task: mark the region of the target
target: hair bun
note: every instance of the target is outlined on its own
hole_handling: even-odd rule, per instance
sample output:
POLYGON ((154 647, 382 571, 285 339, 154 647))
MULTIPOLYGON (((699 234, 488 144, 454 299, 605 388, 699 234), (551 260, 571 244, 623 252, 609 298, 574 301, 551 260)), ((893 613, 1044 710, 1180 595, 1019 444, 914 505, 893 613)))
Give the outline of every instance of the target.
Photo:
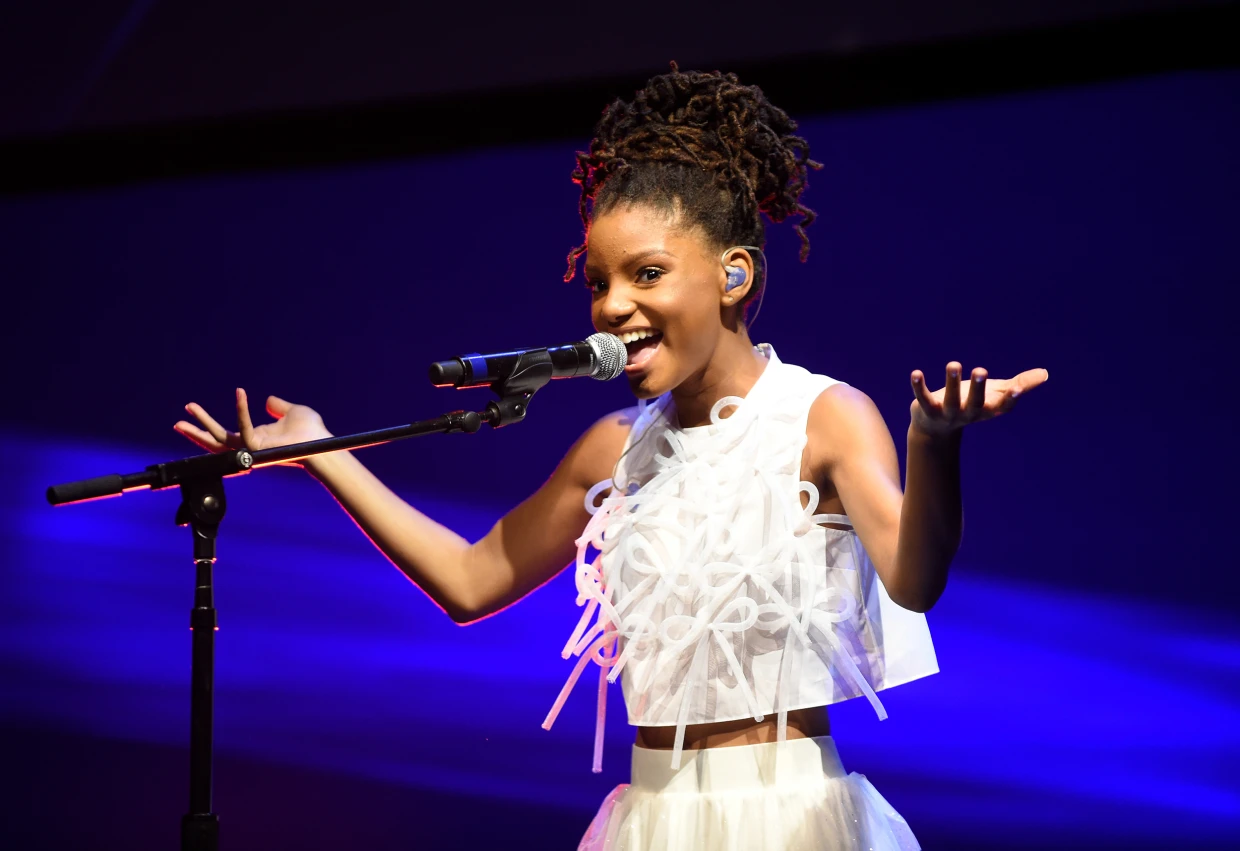
MULTIPOLYGON (((798 214, 802 219, 793 227, 801 240, 800 259, 808 256, 809 242, 804 229, 814 220, 814 212, 801 203, 809 169, 821 168, 821 164, 810 159, 808 142, 794 133, 798 123, 769 101, 759 87, 742 85, 735 73, 681 71, 673 60, 670 72, 653 77, 630 101, 616 99, 603 112, 587 152, 578 152, 573 179, 581 186, 580 214, 588 228, 591 210, 605 182, 645 164, 698 168, 707 175, 708 182, 724 190, 735 202, 730 217, 745 227, 761 229, 760 213, 776 224, 798 214)), ((584 244, 569 255, 571 275, 584 244)))

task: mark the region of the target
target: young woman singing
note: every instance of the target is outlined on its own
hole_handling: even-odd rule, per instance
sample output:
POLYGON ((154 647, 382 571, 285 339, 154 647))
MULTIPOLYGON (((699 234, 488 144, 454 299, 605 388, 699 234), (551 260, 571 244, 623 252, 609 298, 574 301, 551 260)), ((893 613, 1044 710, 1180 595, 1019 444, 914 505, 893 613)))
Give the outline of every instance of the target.
MULTIPOLYGON (((830 734, 827 705, 861 695, 884 717, 879 691, 938 671, 925 615, 943 592, 963 528, 958 464, 963 427, 1010 411, 1019 396, 1048 379, 1045 369, 994 380, 979 366, 965 380, 960 363, 947 363, 945 385, 932 393, 919 369, 913 371, 904 491, 892 437, 871 399, 845 383, 781 361, 772 346, 753 344, 748 321, 766 286, 765 223, 796 217, 804 260, 813 213, 800 202, 813 162, 790 117, 731 74, 681 72, 674 66, 628 100, 608 107, 575 170, 587 238, 569 254, 569 280, 583 255, 594 328, 620 336, 629 348, 626 375, 639 405, 604 417, 576 441, 548 481, 473 544, 424 516, 389 490, 348 452, 319 456, 304 462, 384 554, 457 622, 467 624, 514 603, 573 562, 583 612, 564 649, 574 666, 544 725, 548 727, 590 661, 604 678, 622 681, 630 723, 637 727, 631 781, 609 795, 581 842, 582 850, 918 849, 908 825, 861 774, 844 772, 830 734)), ((177 430, 207 449, 265 448, 329 436, 320 416, 308 407, 269 397, 270 424, 252 425, 244 392, 237 390, 238 432, 229 432, 195 403, 186 408, 200 423, 177 422, 177 430)), ((808 301, 805 309, 823 312, 825 336, 830 305, 808 301)))

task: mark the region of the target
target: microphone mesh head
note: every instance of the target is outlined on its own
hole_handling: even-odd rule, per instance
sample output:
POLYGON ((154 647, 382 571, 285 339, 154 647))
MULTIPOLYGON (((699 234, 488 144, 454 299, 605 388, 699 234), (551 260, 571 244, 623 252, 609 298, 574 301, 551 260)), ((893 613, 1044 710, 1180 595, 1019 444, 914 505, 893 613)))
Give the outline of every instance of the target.
POLYGON ((618 376, 622 373, 627 362, 628 354, 624 343, 615 335, 600 332, 591 335, 586 340, 596 356, 596 365, 592 377, 601 380, 609 380, 618 376))

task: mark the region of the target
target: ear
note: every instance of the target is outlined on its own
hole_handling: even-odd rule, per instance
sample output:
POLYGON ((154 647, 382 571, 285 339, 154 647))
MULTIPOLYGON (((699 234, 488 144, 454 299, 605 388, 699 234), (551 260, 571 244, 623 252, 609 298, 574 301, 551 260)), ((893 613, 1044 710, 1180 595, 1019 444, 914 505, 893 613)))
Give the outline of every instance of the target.
POLYGON ((723 307, 733 307, 744 303, 755 283, 755 265, 752 257, 748 251, 741 247, 733 247, 724 251, 721 256, 720 283, 720 300, 723 307), (728 267, 733 267, 732 282, 740 281, 739 285, 728 288, 729 280, 728 267))

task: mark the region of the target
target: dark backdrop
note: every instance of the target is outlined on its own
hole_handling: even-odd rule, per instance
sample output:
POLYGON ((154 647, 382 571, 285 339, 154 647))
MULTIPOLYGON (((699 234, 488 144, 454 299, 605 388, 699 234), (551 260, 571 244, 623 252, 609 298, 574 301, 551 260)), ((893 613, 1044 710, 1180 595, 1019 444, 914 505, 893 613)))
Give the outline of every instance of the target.
MULTIPOLYGON (((1201 590, 1234 581, 1226 538, 1236 461, 1227 441, 1235 421, 1229 303, 1236 284, 1236 73, 1174 75, 1099 87, 806 121, 803 130, 822 163, 806 200, 819 211, 809 262, 798 264, 794 236, 771 227, 772 286, 753 336, 773 343, 783 358, 852 383, 874 397, 902 448, 912 368, 937 376, 949 358, 1005 376, 1035 366, 1049 369, 1052 380, 1013 417, 969 430, 966 439, 967 550, 995 555, 993 572, 1122 594, 1228 606, 1227 596, 1201 590), (1146 533, 1176 529, 1175 583, 1150 582, 1167 567, 1151 558, 1146 533)), ((424 373, 430 361, 462 352, 579 339, 592 331, 582 279, 563 285, 563 256, 581 237, 569 143, 330 170, 182 181, 0 202, 4 278, 12 310, 0 352, 10 366, 4 420, 31 431, 142 442, 158 457, 190 450, 169 428, 190 399, 229 417, 233 386, 313 405, 337 433, 397 423, 486 398, 481 390, 462 397, 430 387, 424 373)), ((491 435, 430 440, 369 452, 366 459, 390 477, 503 506, 523 498, 548 474, 568 444, 594 419, 631 399, 623 384, 555 383, 537 397, 530 422, 491 435)))
MULTIPOLYGON (((785 359, 850 382, 873 396, 902 448, 913 367, 936 377, 949 358, 1002 375, 1045 366, 1051 379, 1008 417, 970 429, 964 440, 965 541, 943 604, 930 616, 945 674, 891 694, 906 721, 856 724, 856 757, 933 847, 986 847, 997 822, 1013 836, 1171 842, 1190 824, 1235 831, 1236 783, 1221 767, 1236 755, 1237 564, 1230 538, 1235 508, 1234 296, 1240 204, 1240 73, 1182 72, 1095 85, 804 119, 803 130, 821 162, 806 201, 819 212, 809 263, 797 264, 792 234, 771 228, 771 288, 755 332, 785 359), (1192 767, 1176 788, 1127 780, 1168 728, 1201 736, 1158 751, 1162 766, 1192 767), (987 758, 1029 735, 1043 743, 1014 757, 987 758), (1014 773, 997 782, 996 759, 1014 773)), ((190 399, 226 416, 234 386, 314 405, 337 433, 398 423, 467 404, 465 397, 427 385, 427 363, 462 351, 580 339, 590 331, 585 289, 560 282, 565 252, 581 238, 570 171, 575 140, 377 163, 50 192, 0 199, 0 275, 9 309, 0 348, 5 370, 6 493, 4 651, 11 779, 28 801, 8 814, 20 847, 50 847, 70 833, 120 848, 133 815, 156 846, 170 842, 180 800, 184 646, 159 636, 182 635, 189 578, 159 560, 188 558, 188 544, 170 527, 171 499, 146 495, 54 511, 40 504, 42 486, 191 453, 170 427, 190 399), (98 609, 87 594, 124 594, 98 609)), ((231 482, 233 539, 222 551, 221 607, 264 631, 252 658, 223 657, 220 694, 226 826, 263 848, 291 821, 300 845, 476 847, 444 821, 495 836, 541 835, 552 848, 572 841, 607 785, 588 786, 588 697, 552 740, 533 737, 564 673, 553 654, 572 623, 571 585, 559 579, 528 604, 464 632, 445 627, 301 474, 278 470, 231 482), (363 727, 378 742, 401 742, 414 766, 443 750, 434 770, 403 772, 345 740, 363 727), (525 755, 557 753, 564 744, 564 782, 513 804, 515 786, 537 783, 525 755), (272 608, 295 592, 320 598, 322 625, 283 629, 272 608), (528 700, 495 713, 497 689, 524 670, 540 679, 528 700), (419 642, 384 650, 375 637, 345 638, 380 623, 419 642), (487 763, 495 788, 467 773, 472 762, 487 763), (357 685, 374 658, 395 666, 357 685), (421 679, 399 673, 411 664, 441 672, 421 679), (479 665, 468 690, 450 678, 479 665), (293 728, 287 751, 266 750, 293 728), (463 744, 486 732, 489 751, 463 744), (363 704, 383 717, 349 716, 363 704)), ((526 423, 490 434, 427 438, 365 452, 364 460, 415 501, 473 535, 539 484, 583 427, 629 399, 625 386, 584 381, 560 382, 538 394, 526 423)), ((626 734, 613 711, 606 781, 622 780, 626 734)))
POLYGON ((1181 17, 1206 20, 1230 3, 1219 0, 1015 0, 998 5, 956 0, 928 5, 910 0, 827 0, 818 3, 768 2, 759 9, 738 0, 716 0, 708 10, 692 4, 632 4, 622 14, 563 0, 550 0, 513 9, 462 4, 393 2, 389 0, 309 0, 255 3, 221 0, 208 6, 153 0, 45 0, 39 3, 10 3, 0 10, 0 77, 17 83, 0 89, 0 137, 45 136, 92 128, 144 125, 273 111, 336 108, 359 103, 390 102, 646 74, 674 56, 686 67, 729 67, 800 56, 845 56, 939 41, 969 41, 1025 31, 1039 31, 1162 15, 1163 52, 1178 50, 1168 37, 1181 17))

